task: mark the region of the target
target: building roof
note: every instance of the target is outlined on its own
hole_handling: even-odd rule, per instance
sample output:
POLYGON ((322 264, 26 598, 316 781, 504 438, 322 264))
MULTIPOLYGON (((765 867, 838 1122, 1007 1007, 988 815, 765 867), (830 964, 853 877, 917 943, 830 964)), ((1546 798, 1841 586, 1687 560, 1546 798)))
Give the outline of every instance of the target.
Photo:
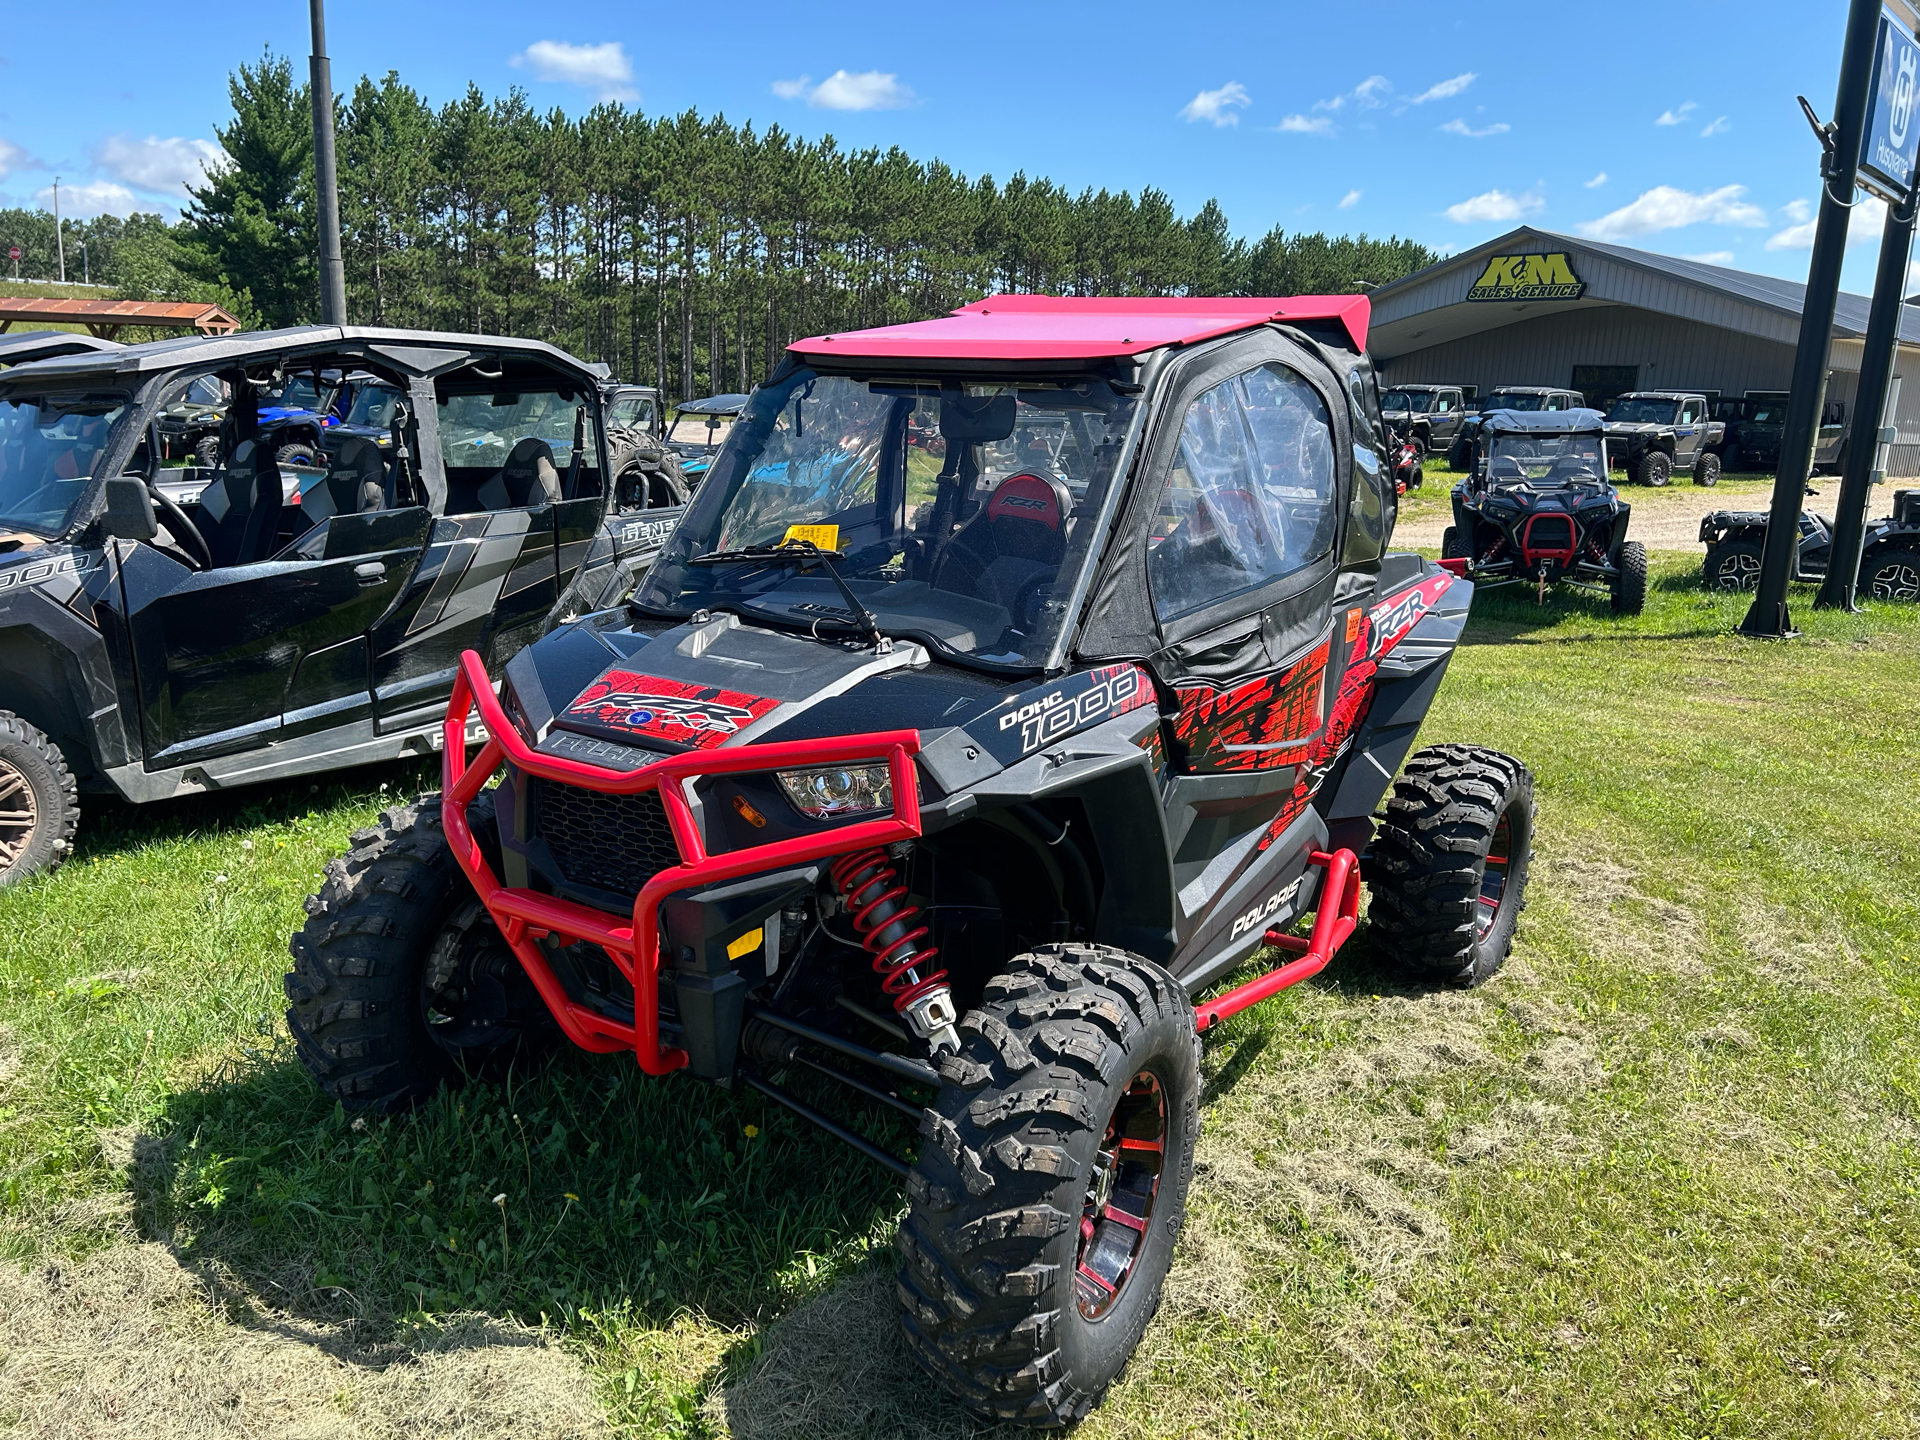
POLYGON ((15 322, 40 323, 85 323, 94 335, 112 340, 123 327, 133 325, 157 328, 190 329, 202 334, 217 335, 231 334, 239 328, 238 320, 215 304, 68 299, 0 298, 0 332, 15 322))
MULTIPOLYGON (((1698 315, 1681 315, 1715 324, 1738 324, 1750 307, 1793 323, 1776 336, 1790 343, 1804 305, 1806 287, 1803 283, 1524 226, 1372 291, 1376 332, 1393 328, 1388 341, 1401 354, 1411 347, 1401 342, 1402 323, 1418 313, 1429 313, 1464 303, 1463 272, 1479 273, 1491 255, 1564 251, 1576 257, 1587 256, 1701 296, 1703 300, 1730 301, 1738 308, 1706 304, 1698 315)), ((1843 292, 1837 300, 1834 328, 1836 338, 1859 338, 1865 334, 1871 298, 1843 292)), ((1506 322, 1523 309, 1529 319, 1545 312, 1541 304, 1475 303, 1465 307, 1476 314, 1467 334, 1506 322)), ((1581 271, 1590 282, 1586 302, 1636 303, 1623 294, 1595 293, 1606 288, 1599 276, 1581 271)), ((1920 345, 1920 313, 1902 307, 1901 342, 1920 345)), ((1454 336, 1431 331, 1418 336, 1426 346, 1454 336)))
POLYGON ((1335 320, 1343 324, 1356 349, 1364 349, 1371 306, 1367 296, 1251 297, 1066 297, 1001 294, 958 308, 947 316, 926 321, 811 337, 795 342, 788 348, 801 356, 826 357, 1021 361, 1076 360, 1137 355, 1163 346, 1189 344, 1275 321, 1335 320))

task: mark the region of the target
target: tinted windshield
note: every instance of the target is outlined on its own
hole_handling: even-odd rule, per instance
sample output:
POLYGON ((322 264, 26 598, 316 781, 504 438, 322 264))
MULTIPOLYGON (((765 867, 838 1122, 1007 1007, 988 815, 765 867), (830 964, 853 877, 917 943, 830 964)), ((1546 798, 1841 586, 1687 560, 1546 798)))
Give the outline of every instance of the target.
POLYGON ((1495 485, 1525 482, 1561 484, 1576 480, 1600 480, 1606 476, 1601 436, 1589 433, 1568 435, 1497 435, 1491 439, 1488 449, 1487 479, 1495 485))
POLYGON ((360 388, 347 417, 347 423, 351 425, 386 428, 391 424, 396 409, 402 397, 401 392, 393 388, 380 385, 367 385, 360 388))
POLYGON ((1548 397, 1542 394, 1495 391, 1490 394, 1482 408, 1486 410, 1508 409, 1518 411, 1538 411, 1544 408, 1548 397))
POLYGON ((1635 424, 1644 423, 1666 424, 1672 422, 1677 414, 1678 402, 1670 399, 1648 398, 1622 398, 1614 401, 1607 411, 1606 418, 1610 421, 1635 424))
POLYGON ((180 398, 182 403, 199 406, 216 405, 224 400, 224 390, 220 381, 212 376, 202 376, 191 381, 180 398))
POLYGON ((320 409, 320 393, 310 377, 296 375, 289 378, 280 385, 265 392, 260 402, 261 407, 315 410, 320 409))
POLYGON ((1388 391, 1382 399, 1382 409, 1387 410, 1403 410, 1423 413, 1432 407, 1434 392, 1422 390, 1393 389, 1388 391))
POLYGON ((626 395, 615 399, 608 411, 608 422, 611 426, 633 429, 649 429, 653 421, 653 398, 642 395, 626 395))
POLYGON ((81 498, 105 449, 112 426, 124 411, 126 400, 123 395, 91 393, 0 398, 0 530, 28 530, 52 537, 65 529, 73 506, 81 498))
POLYGON ((678 412, 667 436, 668 442, 681 444, 718 445, 725 441, 734 424, 734 417, 678 412))
POLYGON ((836 567, 884 630, 987 665, 1027 668, 1042 662, 1065 621, 1068 595, 1083 563, 1135 403, 1096 380, 1068 386, 957 382, 862 381, 804 371, 756 393, 638 598, 645 607, 681 615, 701 607, 734 610, 749 620, 790 625, 824 635, 856 629, 844 598, 824 571, 752 562, 694 567, 687 560, 708 551, 778 543, 793 533, 845 554, 836 567))

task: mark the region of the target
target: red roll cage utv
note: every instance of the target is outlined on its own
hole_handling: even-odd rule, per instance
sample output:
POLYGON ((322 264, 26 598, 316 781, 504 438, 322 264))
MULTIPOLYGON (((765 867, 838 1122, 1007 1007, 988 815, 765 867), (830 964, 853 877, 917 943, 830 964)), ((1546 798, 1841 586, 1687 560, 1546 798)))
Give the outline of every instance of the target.
POLYGON ((1396 504, 1360 298, 1074 299, 998 295, 933 321, 803 340, 750 400, 678 529, 630 602, 555 630, 491 675, 470 655, 446 719, 445 792, 356 835, 293 938, 289 1023, 305 1064, 349 1108, 400 1109, 546 1035, 767 1096, 904 1176, 911 1206, 900 1230, 900 1320, 926 1370, 978 1412, 1035 1426, 1071 1424, 1099 1402, 1156 1310, 1185 1207, 1198 1122, 1200 1034, 1217 1021, 1318 972, 1355 929, 1364 875, 1375 942, 1418 977, 1472 986, 1509 953, 1527 876, 1534 798, 1524 765, 1465 744, 1409 752, 1466 621, 1472 583, 1389 545, 1396 504), (802 1068, 915 1118, 922 1141, 911 1159, 890 1152, 786 1088, 802 1068), (1273 962, 1232 989, 1214 988, 1259 953, 1273 962), (472 709, 487 738, 468 758, 472 709))

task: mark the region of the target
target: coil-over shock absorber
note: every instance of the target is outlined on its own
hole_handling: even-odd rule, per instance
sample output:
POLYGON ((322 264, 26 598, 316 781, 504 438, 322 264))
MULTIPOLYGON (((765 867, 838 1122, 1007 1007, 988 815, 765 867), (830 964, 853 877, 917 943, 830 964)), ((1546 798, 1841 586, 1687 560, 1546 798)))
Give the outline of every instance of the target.
POLYGON ((907 890, 883 849, 871 848, 838 858, 830 867, 830 877, 844 899, 863 947, 872 955, 872 966, 893 1006, 931 1048, 960 1049, 956 1025, 958 1016, 943 969, 924 974, 939 952, 921 943, 930 930, 920 919, 920 909, 907 900, 907 890))

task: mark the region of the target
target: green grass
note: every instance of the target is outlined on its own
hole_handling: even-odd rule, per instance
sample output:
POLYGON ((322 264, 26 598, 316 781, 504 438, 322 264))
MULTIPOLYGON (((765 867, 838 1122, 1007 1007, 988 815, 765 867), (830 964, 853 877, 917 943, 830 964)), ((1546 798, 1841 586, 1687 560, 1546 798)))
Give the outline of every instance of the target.
MULTIPOLYGON (((1192 1218, 1163 1313, 1087 1435, 1897 1437, 1920 1427, 1920 1168, 1916 1152, 1920 814, 1920 617, 1911 606, 1823 615, 1795 588, 1799 642, 1761 645, 1732 636, 1745 602, 1700 590, 1678 555, 1660 558, 1646 614, 1624 621, 1581 595, 1483 595, 1422 739, 1490 742, 1526 759, 1538 778, 1540 825, 1530 907, 1509 969, 1481 992, 1436 994, 1398 981, 1361 935, 1319 979, 1229 1021, 1209 1038, 1206 1122, 1192 1218)), ((130 1226, 278 1312, 424 1324, 466 1309, 553 1323, 595 1375, 610 1420, 636 1434, 700 1434, 721 1426, 787 1433, 971 1433, 889 1345, 878 1270, 901 1200, 876 1169, 759 1102, 582 1055, 357 1130, 306 1082, 280 1021, 284 945, 319 866, 380 809, 431 774, 398 768, 138 811, 94 801, 67 869, 0 900, 0 1130, 0 1245, 22 1262, 116 1246, 130 1226), (806 1423, 780 1397, 813 1382, 806 1423)), ((869 1113, 870 1134, 904 1146, 906 1130, 869 1113)))

